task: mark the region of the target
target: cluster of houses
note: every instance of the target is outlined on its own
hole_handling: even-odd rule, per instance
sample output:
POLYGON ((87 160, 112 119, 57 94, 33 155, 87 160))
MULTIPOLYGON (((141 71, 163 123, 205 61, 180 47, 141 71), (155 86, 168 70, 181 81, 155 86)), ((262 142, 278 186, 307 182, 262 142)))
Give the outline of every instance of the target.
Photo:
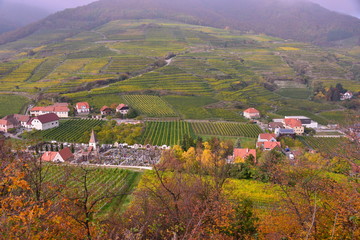
MULTIPOLYGON (((0 120, 0 132, 9 132, 11 129, 24 128, 28 129, 45 130, 52 128, 59 127, 59 118, 68 118, 70 110, 68 103, 55 103, 55 104, 48 106, 43 107, 39 106, 30 109, 30 115, 26 115, 14 114, 6 116, 0 120)), ((75 104, 75 109, 76 113, 81 115, 84 114, 86 115, 90 113, 90 105, 86 102, 80 102, 75 104)), ((119 104, 115 110, 122 115, 126 115, 129 111, 129 106, 123 104, 119 104)), ((110 115, 113 110, 106 106, 103 106, 100 111, 102 115, 110 115)))

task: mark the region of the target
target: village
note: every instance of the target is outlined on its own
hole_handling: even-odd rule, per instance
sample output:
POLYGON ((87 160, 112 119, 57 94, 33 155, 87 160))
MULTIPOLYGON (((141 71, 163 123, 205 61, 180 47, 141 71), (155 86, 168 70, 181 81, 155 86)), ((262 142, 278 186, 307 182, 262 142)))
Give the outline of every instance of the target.
MULTIPOLYGON (((172 148, 166 145, 158 146, 137 144, 129 145, 126 143, 100 144, 93 129, 88 144, 82 143, 62 143, 54 141, 47 143, 28 147, 27 151, 31 152, 36 155, 41 156, 41 160, 48 162, 83 164, 98 164, 108 166, 133 166, 141 167, 154 165, 160 161, 162 151, 172 148)), ((243 116, 254 124, 259 125, 264 132, 259 134, 256 141, 256 148, 243 148, 235 146, 233 155, 228 157, 231 162, 247 159, 251 154, 256 162, 258 151, 269 151, 273 150, 281 152, 291 161, 295 161, 297 153, 293 151, 287 146, 281 146, 280 138, 289 137, 294 139, 298 136, 302 136, 308 131, 321 133, 332 132, 336 132, 339 134, 319 135, 327 137, 342 137, 346 134, 338 130, 334 130, 333 126, 322 126, 308 117, 302 116, 286 116, 281 119, 273 119, 273 121, 268 123, 264 123, 259 120, 261 117, 260 111, 254 108, 249 108, 241 112, 243 116)), ((56 103, 49 106, 36 106, 31 108, 28 115, 13 114, 6 116, 0 120, 0 130, 5 136, 16 137, 13 133, 27 131, 34 129, 41 131, 59 127, 60 125, 60 119, 68 119, 70 110, 68 103, 56 103)), ((128 119, 124 116, 129 113, 130 109, 128 105, 122 103, 118 104, 115 110, 107 106, 103 106, 100 110, 100 115, 90 115, 92 110, 88 102, 79 102, 75 104, 74 111, 77 117, 82 118, 107 119, 106 116, 115 115, 124 117, 116 119, 117 124, 137 124, 143 122, 139 120, 128 119)), ((359 130, 358 126, 354 126, 349 133, 359 135, 359 130)))

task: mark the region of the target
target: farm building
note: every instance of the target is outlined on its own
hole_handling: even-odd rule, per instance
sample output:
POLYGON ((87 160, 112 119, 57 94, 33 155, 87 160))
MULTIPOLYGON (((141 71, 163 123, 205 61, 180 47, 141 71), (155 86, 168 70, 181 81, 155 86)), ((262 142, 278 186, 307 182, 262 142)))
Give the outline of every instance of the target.
POLYGON ((45 130, 57 127, 59 126, 59 118, 56 114, 52 113, 47 113, 49 114, 46 114, 31 118, 30 119, 27 123, 27 125, 31 128, 38 130, 45 130))
POLYGON ((42 161, 51 162, 61 162, 70 161, 74 159, 74 156, 71 151, 70 148, 65 148, 57 152, 53 152, 49 151, 44 153, 41 158, 42 161))
POLYGON ((85 102, 80 102, 76 103, 76 104, 75 108, 78 114, 86 114, 90 113, 90 107, 89 103, 85 102))
POLYGON ((276 131, 274 130, 279 129, 284 128, 284 124, 281 122, 271 122, 268 124, 268 128, 272 131, 276 131))
POLYGON ((286 129, 293 129, 296 135, 302 135, 304 132, 304 127, 299 119, 291 118, 285 118, 284 121, 284 125, 286 129))
POLYGON ((318 123, 309 118, 305 116, 285 116, 285 119, 295 119, 300 120, 300 121, 302 125, 303 126, 309 128, 316 128, 314 129, 318 128, 318 123))
POLYGON ((110 115, 112 113, 112 109, 111 108, 107 106, 103 106, 100 110, 101 115, 110 115))
POLYGON ((278 128, 276 129, 275 130, 276 137, 284 137, 284 136, 288 137, 292 137, 294 138, 296 134, 295 133, 293 129, 278 128))
POLYGON ((35 116, 43 115, 45 114, 52 113, 56 114, 59 118, 66 118, 69 116, 69 112, 70 110, 68 107, 68 103, 55 103, 54 105, 43 107, 35 107, 30 110, 30 115, 35 116))
POLYGON ((253 108, 250 108, 246 109, 243 113, 244 117, 249 119, 253 119, 260 118, 260 113, 257 109, 253 108))
POLYGON ((276 141, 276 136, 275 134, 267 133, 262 133, 258 135, 258 139, 257 142, 268 142, 268 141, 272 142, 276 142, 277 140, 276 141))
POLYGON ((5 118, 0 119, 0 131, 7 132, 8 132, 9 129, 13 128, 26 127, 26 123, 29 119, 30 117, 25 115, 15 114, 11 115, 10 115, 3 117, 5 118))
POLYGON ((119 104, 116 108, 116 112, 120 113, 124 115, 126 115, 129 111, 129 106, 128 106, 124 104, 119 104))

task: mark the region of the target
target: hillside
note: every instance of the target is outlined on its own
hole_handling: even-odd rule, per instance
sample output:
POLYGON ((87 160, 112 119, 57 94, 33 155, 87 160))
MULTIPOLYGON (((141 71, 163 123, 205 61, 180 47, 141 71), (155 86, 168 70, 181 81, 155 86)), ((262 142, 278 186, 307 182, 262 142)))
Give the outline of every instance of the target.
MULTIPOLYGON (((5 59, 0 65, 0 92, 17 94, 71 102, 88 101, 97 109, 115 102, 125 102, 137 109, 143 117, 160 118, 227 120, 240 122, 245 121, 240 115, 241 110, 249 106, 255 107, 271 117, 277 117, 290 114, 310 116, 323 124, 331 122, 343 122, 355 111, 345 109, 340 102, 329 102, 323 97, 314 96, 315 91, 321 83, 326 89, 339 83, 345 88, 355 92, 360 90, 359 75, 359 56, 356 51, 325 49, 308 44, 285 40, 264 35, 247 34, 239 31, 207 27, 166 20, 138 19, 113 21, 69 37, 67 31, 44 31, 14 42, 0 46, 0 58, 5 59), (170 53, 177 56, 165 63, 164 58, 170 53), (51 37, 60 39, 55 43, 45 41, 51 37), (156 107, 151 109, 143 103, 151 104, 156 107), (135 95, 141 95, 141 101, 135 95), (332 111, 337 110, 335 117, 332 111)), ((6 109, 19 109, 25 102, 21 101, 15 106, 15 102, 6 102, 6 109)))
MULTIPOLYGON (((287 39, 291 39, 319 44, 328 44, 333 41, 360 36, 360 19, 332 12, 312 3, 296 1, 292 3, 279 0, 244 0, 240 1, 228 0, 223 1, 207 0, 176 0, 172 1, 160 0, 134 0, 130 1, 120 0, 100 0, 89 5, 63 11, 50 16, 40 22, 0 36, 0 43, 5 43, 17 40, 35 33, 52 30, 67 31, 66 37, 87 29, 93 28, 114 20, 125 19, 164 19, 180 21, 186 23, 222 28, 229 27, 233 29, 244 31, 253 31, 287 39)), ((47 40, 59 40, 59 36, 47 40)))

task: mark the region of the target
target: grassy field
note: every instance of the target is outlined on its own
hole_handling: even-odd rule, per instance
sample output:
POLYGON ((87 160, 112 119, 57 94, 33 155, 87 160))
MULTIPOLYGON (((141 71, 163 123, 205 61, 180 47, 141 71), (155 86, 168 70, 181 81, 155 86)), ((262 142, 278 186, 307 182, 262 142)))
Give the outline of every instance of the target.
POLYGON ((196 135, 200 135, 223 136, 246 137, 253 138, 257 138, 260 133, 262 133, 262 131, 257 125, 251 124, 230 123, 228 122, 191 122, 191 126, 192 126, 196 135))
POLYGON ((189 136, 194 136, 191 126, 189 123, 181 121, 167 121, 165 122, 159 121, 155 122, 147 122, 146 124, 145 131, 142 138, 142 143, 149 143, 153 145, 159 145, 157 146, 166 145, 170 146, 180 144, 183 137, 186 133, 189 136))
POLYGON ((20 113, 20 111, 24 109, 25 106, 29 101, 30 100, 25 97, 17 95, 14 95, 0 94, 0 117, 6 116, 7 115, 16 113, 20 113))
POLYGON ((157 96, 147 95, 125 95, 121 97, 125 102, 140 113, 149 117, 174 117, 178 116, 175 111, 171 108, 169 104, 164 101, 164 100, 157 96))
POLYGON ((349 112, 345 111, 330 111, 326 112, 323 112, 318 115, 328 120, 329 122, 334 123, 338 123, 348 125, 346 124, 351 124, 353 121, 352 117, 351 117, 354 113, 349 112))
MULTIPOLYGON (((137 184, 142 174, 143 173, 115 168, 91 168, 89 167, 85 169, 91 170, 88 176, 88 190, 90 194, 89 202, 100 196, 107 194, 111 194, 118 195, 111 201, 108 199, 101 200, 96 206, 96 210, 100 213, 95 217, 100 217, 104 215, 119 214, 123 209, 129 198, 132 191, 137 184)), ((44 167, 49 169, 46 171, 47 175, 45 176, 44 183, 59 184, 64 185, 64 190, 72 194, 78 194, 82 192, 83 188, 78 180, 84 173, 82 168, 78 167, 57 165, 49 164, 44 167)))
POLYGON ((56 128, 50 129, 43 131, 41 131, 41 135, 44 139, 49 141, 54 140, 61 142, 80 143, 78 142, 88 143, 88 139, 84 139, 84 132, 91 132, 92 129, 97 126, 100 126, 106 122, 99 120, 92 120, 88 119, 86 120, 66 120, 60 121, 60 126, 56 128))

